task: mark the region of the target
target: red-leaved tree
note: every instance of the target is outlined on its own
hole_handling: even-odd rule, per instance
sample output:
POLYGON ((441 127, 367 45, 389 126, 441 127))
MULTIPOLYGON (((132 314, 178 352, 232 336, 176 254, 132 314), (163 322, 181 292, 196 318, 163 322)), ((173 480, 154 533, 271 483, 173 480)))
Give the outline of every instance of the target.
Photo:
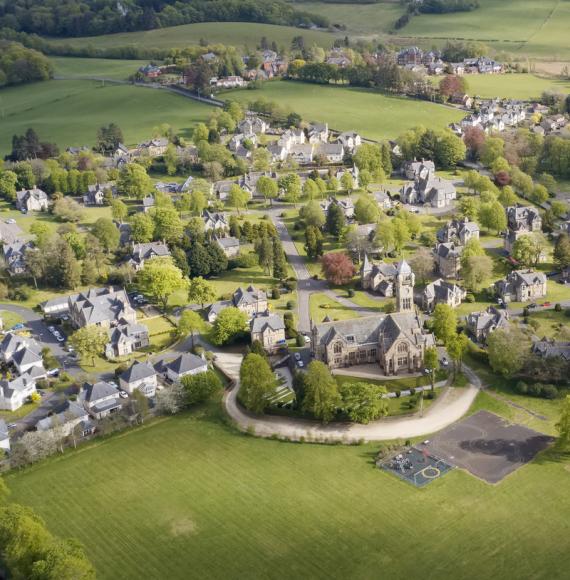
POLYGON ((479 127, 466 127, 463 136, 463 140, 469 152, 470 157, 475 160, 478 159, 483 147, 486 137, 484 131, 479 127))
POLYGON ((346 253, 327 253, 321 257, 322 271, 328 281, 336 285, 344 285, 350 282, 355 274, 356 270, 352 261, 346 253))
POLYGON ((451 97, 455 95, 464 94, 467 92, 467 84, 466 80, 462 77, 454 75, 447 75, 440 81, 439 86, 440 94, 445 97, 451 97))

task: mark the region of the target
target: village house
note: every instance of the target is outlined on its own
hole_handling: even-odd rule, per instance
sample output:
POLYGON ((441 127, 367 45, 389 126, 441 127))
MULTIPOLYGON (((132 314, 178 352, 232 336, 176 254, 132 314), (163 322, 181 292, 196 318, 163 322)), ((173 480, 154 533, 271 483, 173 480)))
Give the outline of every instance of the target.
POLYGON ((365 253, 360 273, 362 288, 379 294, 386 297, 393 297, 395 292, 395 283, 397 272, 397 264, 384 262, 373 264, 365 253))
POLYGON ((344 148, 342 144, 338 143, 324 143, 318 146, 317 154, 325 159, 329 163, 341 163, 344 158, 344 148))
POLYGON ((545 337, 541 340, 533 342, 532 347, 532 352, 542 358, 548 359, 551 358, 559 358, 568 363, 570 362, 570 342, 566 341, 557 341, 553 339, 549 339, 545 337))
POLYGON ((255 116, 252 117, 248 116, 243 120, 239 122, 237 127, 237 131, 247 136, 254 134, 262 134, 266 133, 269 128, 269 124, 264 120, 259 117, 255 116))
POLYGON ((27 251, 33 248, 33 242, 22 240, 18 240, 11 243, 2 245, 2 257, 7 271, 10 276, 15 276, 25 274, 27 270, 26 263, 26 255, 27 251))
POLYGON ((407 161, 402 164, 401 172, 404 177, 409 180, 415 180, 420 174, 422 170, 426 169, 434 174, 435 170, 435 165, 433 161, 425 160, 422 159, 421 161, 407 161))
POLYGON ((461 266, 460 260, 464 245, 459 245, 453 242, 449 242, 447 243, 437 243, 435 250, 436 267, 440 275, 446 278, 455 278, 458 276, 461 266))
POLYGON ((340 134, 337 139, 338 142, 343 145, 344 149, 350 153, 354 153, 358 147, 362 144, 362 140, 361 136, 357 133, 353 131, 348 131, 340 134))
POLYGON ((311 164, 314 159, 314 144, 303 144, 301 145, 292 145, 289 150, 288 158, 300 165, 304 165, 311 164))
POLYGON ((226 89, 235 88, 239 88, 243 87, 247 85, 247 81, 244 80, 243 77, 239 76, 231 75, 233 76, 221 77, 211 77, 209 83, 211 87, 226 89))
POLYGON ((308 126, 307 131, 307 135, 308 143, 313 144, 327 143, 329 136, 329 131, 328 124, 324 123, 313 123, 308 126))
POLYGON ((466 321, 468 331, 478 343, 482 344, 486 343, 489 335, 497 329, 504 329, 508 327, 509 323, 509 315, 507 310, 500 309, 490 306, 485 311, 473 312, 468 315, 466 321))
POLYGON ((150 345, 149 332, 147 326, 139 323, 120 323, 108 330, 109 341, 105 348, 105 355, 108 359, 112 359, 128 355, 139 349, 144 348, 150 345))
POLYGON ((179 194, 184 193, 190 190, 193 180, 193 176, 188 176, 186 180, 182 184, 175 182, 160 182, 160 181, 155 184, 155 190, 162 193, 171 194, 179 194))
POLYGON ((105 194, 109 195, 113 198, 116 194, 116 188, 114 183, 106 183, 102 184, 96 183, 98 184, 88 185, 87 192, 83 196, 83 203, 87 206, 103 206, 105 203, 105 194))
POLYGON ((17 377, 9 380, 5 379, 0 381, 0 409, 13 412, 17 410, 30 400, 31 395, 36 392, 36 382, 25 377, 17 377))
POLYGON ((119 387, 131 395, 136 389, 149 399, 155 396, 158 384, 156 371, 150 363, 145 362, 135 361, 124 373, 119 376, 119 387))
POLYGON ((542 228, 542 219, 538 210, 534 207, 517 205, 506 208, 507 220, 507 234, 504 240, 504 247, 507 252, 511 254, 514 244, 521 236, 536 232, 541 232, 542 228))
POLYGON ((279 163, 284 162, 287 158, 289 152, 288 148, 278 142, 275 142, 268 145, 266 149, 270 154, 272 163, 279 163))
POLYGON ((455 283, 446 282, 442 279, 438 279, 426 286, 419 296, 419 302, 422 309, 426 312, 432 312, 438 304, 444 304, 453 308, 458 307, 466 297, 466 291, 455 283))
POLYGON ((261 193, 257 190, 257 183, 262 176, 268 177, 275 180, 277 179, 277 173, 268 171, 249 171, 238 180, 238 185, 247 192, 253 197, 263 197, 261 193))
POLYGON ((80 391, 78 395, 78 401, 92 418, 100 420, 111 414, 118 412, 121 408, 121 404, 118 390, 115 385, 105 381, 99 381, 95 383, 85 383, 80 391))
POLYGON ((547 290, 547 280, 544 273, 530 270, 519 270, 511 272, 506 278, 495 283, 495 290, 498 296, 506 302, 529 302, 546 296, 547 290))
POLYGON ((63 436, 68 436, 72 434, 82 437, 86 437, 95 432, 95 424, 90 420, 89 415, 82 405, 76 402, 67 400, 58 410, 59 411, 40 420, 36 423, 36 430, 40 432, 46 432, 58 428, 63 436))
POLYGON ((301 129, 296 128, 292 128, 284 131, 278 139, 277 144, 284 147, 288 152, 293 145, 302 145, 306 143, 306 137, 305 132, 301 129))
POLYGON ((446 223, 447 224, 437 232, 437 240, 441 243, 452 243, 464 246, 470 239, 479 239, 480 230, 477 223, 469 220, 467 217, 462 219, 454 219, 446 223))
POLYGON ((250 321, 251 341, 259 341, 268 353, 272 353, 286 346, 285 327, 283 319, 280 315, 274 314, 256 316, 250 321))
POLYGON ((212 212, 208 210, 204 210, 202 214, 202 218, 204 223, 204 231, 207 232, 212 231, 218 235, 222 235, 226 233, 229 229, 229 223, 224 213, 212 212))
POLYGON ((158 258, 167 258, 171 256, 171 254, 167 244, 161 241, 156 242, 138 243, 133 243, 131 254, 128 260, 128 264, 136 271, 140 271, 144 266, 146 261, 158 258))
POLYGON ((416 65, 420 65, 424 64, 424 51, 417 47, 408 47, 401 50, 397 55, 397 64, 401 66, 405 66, 411 64, 416 65))
POLYGON ((134 152, 133 151, 134 156, 139 156, 158 157, 164 155, 167 149, 170 141, 166 138, 155 138, 148 141, 146 141, 138 145, 134 152))
POLYGON ((212 194, 221 201, 224 201, 228 199, 230 191, 232 186, 237 183, 233 180, 224 180, 215 182, 212 186, 212 194))
POLYGON ((49 203, 47 194, 40 189, 34 186, 32 189, 24 189, 16 192, 16 205, 19 210, 26 213, 32 211, 47 211, 49 203))
POLYGON ((351 220, 354 216, 354 205, 353 201, 350 197, 344 198, 337 198, 332 196, 321 202, 320 201, 320 206, 326 216, 331 205, 335 205, 339 207, 342 211, 344 215, 347 220, 351 220))
POLYGON ((110 287, 90 289, 84 292, 68 297, 69 307, 68 307, 72 325, 76 328, 80 328, 91 325, 109 328, 118 324, 136 323, 136 311, 131 305, 125 290, 110 287))
POLYGON ((250 285, 245 290, 240 287, 234 293, 231 300, 216 302, 211 305, 208 314, 208 322, 214 323, 218 315, 224 308, 231 306, 235 307, 247 314, 249 320, 254 317, 268 312, 268 304, 266 292, 260 290, 256 290, 254 286, 250 285))
POLYGON ((228 259, 234 258, 238 256, 240 251, 240 240, 234 237, 229 236, 224 238, 215 237, 215 242, 222 250, 228 259))
POLYGON ((450 205, 452 201, 456 199, 456 189, 452 182, 435 176, 434 172, 427 166, 423 166, 420 170, 414 181, 408 183, 403 186, 400 193, 402 202, 413 205, 420 204, 426 204, 436 208, 442 208, 450 205))
POLYGON ((190 376, 205 372, 208 370, 208 362, 203 358, 190 353, 183 353, 171 362, 165 365, 164 364, 167 379, 172 382, 179 383, 183 377, 190 376))
POLYGON ((400 313, 365 317, 334 322, 327 322, 311 326, 311 335, 312 353, 316 360, 322 361, 332 369, 357 365, 377 363, 385 375, 393 375, 419 372, 423 369, 425 349, 435 345, 434 335, 424 330, 422 320, 412 312, 400 313))

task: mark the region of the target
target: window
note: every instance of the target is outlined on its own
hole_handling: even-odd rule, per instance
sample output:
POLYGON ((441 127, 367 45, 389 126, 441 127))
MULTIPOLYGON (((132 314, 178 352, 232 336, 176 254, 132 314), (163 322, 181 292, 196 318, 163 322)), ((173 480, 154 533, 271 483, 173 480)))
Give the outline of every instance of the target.
POLYGON ((399 367, 403 367, 408 365, 408 358, 406 357, 401 357, 397 359, 397 366, 399 367))
POLYGON ((408 351, 408 345, 405 343, 401 343, 398 345, 397 352, 400 353, 404 353, 408 351))
POLYGON ((354 342, 355 338, 352 334, 351 336, 347 336, 346 339, 349 342, 354 342))
POLYGON ((343 360, 339 357, 338 357, 334 359, 334 364, 338 365, 341 364, 341 360, 343 360))
POLYGON ((335 343, 333 350, 334 354, 341 354, 342 352, 342 344, 340 343, 335 343))
POLYGON ((377 354, 377 349, 371 349, 369 352, 369 356, 372 358, 376 358, 377 354))

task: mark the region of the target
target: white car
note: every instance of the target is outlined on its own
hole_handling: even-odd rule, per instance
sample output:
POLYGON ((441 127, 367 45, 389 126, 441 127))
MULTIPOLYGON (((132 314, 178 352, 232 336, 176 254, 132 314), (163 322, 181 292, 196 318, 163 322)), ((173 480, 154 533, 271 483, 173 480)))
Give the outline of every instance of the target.
POLYGON ((294 358, 298 361, 302 360, 301 359, 301 357, 300 353, 296 352, 294 355, 294 358))
POLYGON ((128 398, 128 394, 127 392, 123 390, 119 390, 119 396, 124 399, 128 398))
POLYGON ((12 218, 10 218, 4 221, 6 222, 4 223, 9 224, 15 224, 16 222, 16 220, 12 218))
POLYGON ((47 371, 47 375, 51 377, 56 377, 60 374, 60 370, 59 368, 55 368, 47 371))
POLYGON ((305 334, 304 339, 305 344, 309 344, 311 342, 311 338, 305 334))
POLYGON ((304 364, 302 360, 298 360, 300 361, 297 361, 297 363, 300 368, 304 367, 304 364))
POLYGON ((56 331, 55 327, 53 326, 48 326, 48 330, 52 333, 55 333, 56 331))
POLYGON ((446 357, 443 357, 440 362, 442 366, 446 367, 450 364, 449 363, 446 357))

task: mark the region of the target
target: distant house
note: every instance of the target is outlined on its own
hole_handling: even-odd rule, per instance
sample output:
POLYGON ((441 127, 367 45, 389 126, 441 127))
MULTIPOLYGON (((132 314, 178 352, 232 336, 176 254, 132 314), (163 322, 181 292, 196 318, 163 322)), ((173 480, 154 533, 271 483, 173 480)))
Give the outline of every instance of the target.
POLYGON ((555 341, 554 339, 543 338, 542 340, 533 342, 532 347, 532 352, 542 358, 558 358, 562 359, 566 362, 570 362, 570 342, 555 341))
POLYGON ((257 289, 251 285, 244 289, 240 287, 234 293, 231 300, 218 302, 211 305, 208 315, 208 322, 213 323, 221 311, 226 307, 233 306, 246 313, 249 319, 264 313, 268 311, 268 305, 267 296, 265 292, 257 289))
POLYGON ((89 415, 83 406, 73 401, 66 401, 63 407, 59 409, 57 413, 46 417, 40 420, 36 423, 36 429, 40 432, 46 432, 56 428, 61 429, 63 435, 68 436, 74 431, 78 436, 85 437, 91 434, 95 431, 95 424, 90 420, 89 415))
POLYGON ((531 270, 518 270, 510 273, 506 278, 495 283, 495 289, 498 295, 506 302, 528 302, 546 296, 547 290, 547 280, 544 273, 531 270))
POLYGON ((264 120, 259 117, 255 116, 253 117, 247 117, 243 120, 239 122, 237 128, 239 132, 247 136, 253 134, 264 134, 269 128, 269 124, 264 120))
POLYGON ((314 144, 327 143, 329 136, 329 131, 328 124, 318 123, 314 123, 308 126, 307 132, 307 136, 309 144, 314 144))
POLYGON ((109 192, 112 196, 116 195, 116 188, 114 183, 110 183, 100 184, 98 183, 93 185, 89 185, 87 191, 83 197, 83 204, 89 206, 104 206, 106 193, 109 192))
POLYGON ((340 143, 324 143, 319 146, 318 151, 318 155, 324 157, 328 163, 342 163, 344 156, 344 146, 340 143))
POLYGON ((146 261, 158 258, 166 258, 171 256, 170 251, 167 244, 161 241, 156 242, 140 243, 133 243, 132 250, 128 263, 137 271, 141 270, 144 266, 146 261))
POLYGON ((142 209, 144 213, 146 213, 150 211, 155 205, 155 200, 154 196, 150 195, 146 195, 142 200, 142 209))
POLYGON ((289 158, 294 161, 300 164, 300 165, 304 165, 312 163, 314 158, 314 148, 313 144, 309 144, 297 145, 292 145, 289 150, 289 158))
POLYGON ((0 409, 13 412, 23 406, 30 398, 32 394, 36 392, 36 382, 25 377, 17 377, 10 380, 0 380, 0 409))
POLYGON ((265 350, 270 353, 275 351, 282 347, 286 346, 285 329, 283 318, 279 315, 275 314, 269 315, 257 316, 251 320, 250 324, 251 338, 251 342, 259 341, 265 350))
POLYGON ((204 223, 204 230, 207 232, 212 231, 218 234, 226 232, 229 228, 229 223, 224 213, 212 212, 204 209, 202 216, 204 223))
POLYGON ((85 383, 79 393, 78 397, 78 401, 84 408, 90 416, 96 419, 101 419, 120 410, 121 406, 118 389, 111 383, 104 381, 99 381, 95 383, 85 383))
POLYGON ((438 304, 444 304, 453 308, 458 307, 466 297, 466 291, 456 284, 444 281, 443 279, 439 279, 427 285, 420 295, 420 301, 422 309, 427 312, 433 311, 438 304))
POLYGON ((233 180, 221 180, 223 181, 218 181, 214 183, 212 187, 212 191, 213 195, 219 199, 220 201, 224 201, 228 199, 230 190, 231 190, 232 186, 237 183, 233 180))
POLYGON ((394 296, 396 275, 397 275, 397 264, 382 262, 375 264, 369 261, 368 256, 365 254, 360 273, 361 281, 361 285, 363 289, 378 293, 383 296, 388 297, 394 296))
POLYGON ((179 382, 184 377, 194 375, 208 371, 208 364, 206 360, 200 357, 190 353, 183 353, 171 362, 165 365, 167 379, 173 382, 179 382))
POLYGON ((360 135, 355 132, 351 131, 349 132, 344 132, 339 135, 337 140, 339 141, 348 152, 353 153, 362 143, 362 139, 360 135))
POLYGON ((2 249, 2 255, 8 274, 12 276, 25 274, 27 270, 26 263, 26 252, 34 247, 31 241, 18 240, 8 244, 3 244, 2 249))
POLYGON ((139 144, 135 151, 135 155, 142 156, 155 157, 163 156, 167 149, 170 141, 166 138, 155 138, 148 141, 139 144))
POLYGON ((352 219, 354 216, 354 203, 350 197, 346 198, 336 198, 331 196, 319 204, 326 216, 331 205, 335 205, 339 207, 342 211, 346 219, 352 219))
POLYGON ((434 172, 429 167, 424 166, 419 172, 414 181, 404 185, 401 190, 401 199, 403 203, 412 204, 424 204, 429 205, 435 208, 442 208, 448 206, 452 201, 456 199, 456 190, 452 182, 435 176, 434 172))
POLYGON ((434 174, 435 170, 435 164, 431 161, 427 160, 415 161, 407 161, 403 163, 401 170, 404 177, 409 180, 415 180, 420 174, 422 170, 426 169, 434 174))
POLYGON ((244 80, 243 77, 239 76, 231 75, 233 76, 221 77, 214 77, 210 78, 210 86, 218 88, 226 88, 226 89, 242 87, 247 85, 247 81, 244 80))
POLYGON ((72 324, 76 328, 92 325, 108 328, 117 324, 136 323, 136 311, 131 305, 125 290, 110 287, 91 289, 69 297, 69 311, 72 324))
POLYGON ((27 212, 34 211, 47 211, 49 203, 47 194, 36 186, 31 189, 27 189, 21 190, 16 193, 16 205, 19 210, 27 212))
POLYGON ((151 364, 139 361, 135 361, 128 370, 119 376, 119 387, 131 395, 136 389, 150 399, 155 396, 157 387, 157 373, 151 364))
POLYGON ((489 335, 496 330, 508 327, 509 321, 508 311, 500 309, 490 306, 484 311, 470 313, 467 317, 467 329, 476 341, 482 344, 486 343, 489 335))
POLYGON ((149 332, 147 326, 139 323, 121 323, 108 330, 109 340, 105 349, 105 356, 110 359, 128 355, 135 351, 150 345, 149 332))
POLYGON ((272 143, 267 146, 267 151, 271 154, 272 162, 275 163, 282 162, 286 160, 288 155, 288 149, 284 146, 278 143, 272 143))
POLYGON ((220 238, 216 237, 215 240, 217 244, 223 251, 227 258, 233 258, 239 255, 240 249, 240 242, 238 238, 232 237, 228 237, 220 238))
POLYGON ((504 246, 506 251, 511 253, 515 242, 522 236, 542 230, 542 219, 538 210, 534 207, 517 205, 506 208, 507 224, 508 231, 505 237, 504 246))
POLYGON ((301 145, 306 143, 306 135, 302 129, 294 128, 285 130, 276 143, 288 150, 294 145, 301 145))
POLYGON ((463 246, 452 242, 436 244, 435 255, 437 269, 441 276, 448 278, 454 278, 458 276, 461 266, 460 258, 463 250, 463 246))
POLYGON ((43 358, 37 345, 34 346, 30 345, 16 351, 11 358, 11 362, 19 375, 27 375, 35 379, 44 377, 46 376, 46 372, 43 366, 43 358))
POLYGON ((469 220, 467 217, 463 219, 455 219, 446 223, 446 225, 437 232, 437 240, 441 243, 452 243, 464 246, 470 239, 479 239, 479 234, 480 232, 478 224, 469 220))

